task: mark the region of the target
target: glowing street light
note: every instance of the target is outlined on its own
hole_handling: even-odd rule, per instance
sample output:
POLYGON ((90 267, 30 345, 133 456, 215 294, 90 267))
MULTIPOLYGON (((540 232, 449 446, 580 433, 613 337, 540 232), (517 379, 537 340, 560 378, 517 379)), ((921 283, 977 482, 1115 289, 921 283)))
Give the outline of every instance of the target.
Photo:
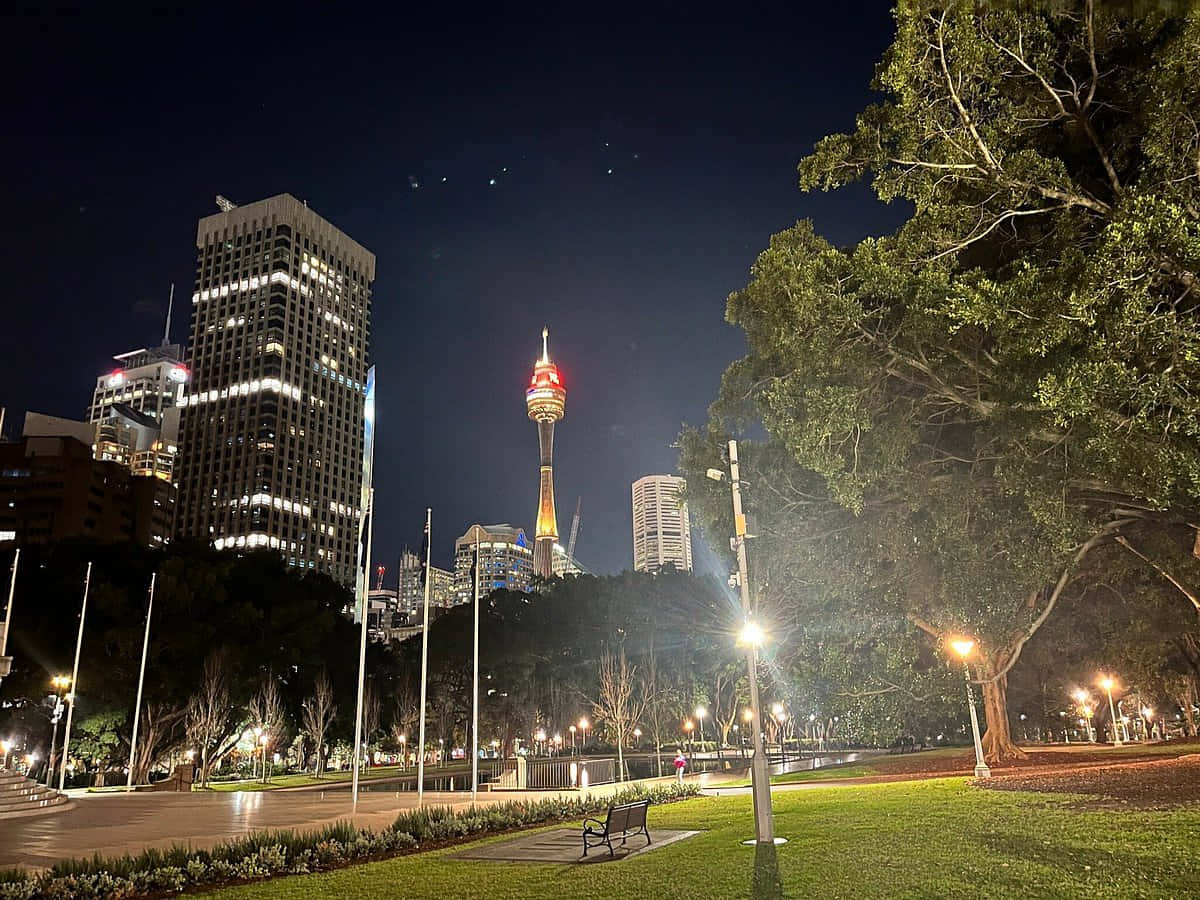
POLYGON ((1154 716, 1154 711, 1151 707, 1143 706, 1141 712, 1145 734, 1145 740, 1149 741, 1151 738, 1151 722, 1154 716))
POLYGON ((976 764, 974 772, 976 778, 989 778, 991 774, 989 769, 984 760, 977 714, 974 704, 969 668, 967 658, 971 653, 975 645, 975 641, 968 639, 958 639, 951 641, 951 646, 963 661, 967 693, 976 758, 976 764))
POLYGON ((51 682, 54 689, 54 708, 52 714, 52 742, 48 758, 45 785, 50 788, 52 782, 58 726, 64 709, 63 695, 68 691, 71 684, 71 677, 64 675, 59 675, 52 678, 51 682))
POLYGON ((586 746, 586 733, 590 723, 586 717, 581 717, 578 724, 582 732, 581 739, 581 754, 586 746))
POLYGON ((633 735, 635 739, 635 749, 639 747, 640 743, 640 738, 642 734, 640 727, 635 727, 633 730, 633 735))
POLYGON ((1120 736, 1118 719, 1113 701, 1112 693, 1112 689, 1115 685, 1114 680, 1108 676, 1103 676, 1100 680, 1100 685, 1106 692, 1110 708, 1110 716, 1113 735, 1113 746, 1117 747, 1124 746, 1120 736))
POLYGON ((1080 712, 1085 718, 1085 723, 1090 742, 1095 742, 1095 733, 1092 724, 1092 717, 1093 707, 1089 704, 1090 696, 1084 689, 1078 689, 1073 693, 1074 698, 1080 706, 1080 712))
POLYGON ((766 636, 764 631, 757 623, 747 620, 739 633, 738 642, 741 646, 758 649, 764 644, 766 636))
POLYGON ((572 753, 575 754, 575 742, 576 726, 572 724, 568 726, 568 730, 571 736, 571 743, 572 753))
POLYGON ((698 705, 694 711, 696 717, 699 722, 699 729, 701 748, 703 749, 704 740, 703 729, 703 723, 704 719, 707 715, 707 709, 702 705, 698 705))

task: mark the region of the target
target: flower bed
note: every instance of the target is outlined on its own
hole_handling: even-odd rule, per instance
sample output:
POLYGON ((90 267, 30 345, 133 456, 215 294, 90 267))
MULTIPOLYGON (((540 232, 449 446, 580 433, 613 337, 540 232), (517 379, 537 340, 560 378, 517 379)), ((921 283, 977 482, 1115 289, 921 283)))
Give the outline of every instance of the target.
POLYGON ((29 875, 18 870, 0 871, 0 900, 33 900, 43 898, 130 898, 156 896, 204 887, 326 870, 353 863, 427 849, 429 844, 440 846, 510 830, 575 819, 606 810, 609 805, 649 798, 653 804, 671 802, 699 794, 699 786, 670 784, 650 788, 634 787, 604 798, 558 797, 532 801, 513 801, 455 812, 448 807, 430 807, 401 813, 391 827, 381 832, 354 828, 349 822, 339 822, 313 832, 285 830, 257 832, 201 851, 177 845, 166 850, 147 849, 138 855, 63 861, 41 875, 29 875))

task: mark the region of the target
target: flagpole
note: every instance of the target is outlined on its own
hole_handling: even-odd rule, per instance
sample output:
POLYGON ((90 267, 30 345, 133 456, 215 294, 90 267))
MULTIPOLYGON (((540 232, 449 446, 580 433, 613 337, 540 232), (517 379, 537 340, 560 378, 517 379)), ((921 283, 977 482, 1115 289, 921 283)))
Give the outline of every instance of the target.
POLYGON ((473 640, 473 696, 472 719, 472 802, 476 800, 478 785, 478 746, 479 670, 479 531, 476 527, 475 536, 474 591, 473 640))
POLYGON ((136 699, 127 780, 127 791, 132 791, 134 765, 143 693, 144 679, 147 657, 156 578, 156 573, 152 573, 149 591, 149 599, 146 617, 143 648, 136 699))
POLYGON ((58 789, 61 793, 65 787, 66 764, 69 758, 69 744, 74 710, 77 700, 78 672, 85 619, 92 567, 92 562, 88 562, 86 571, 83 596, 70 689, 68 710, 64 736, 63 753, 58 789))
POLYGON ((427 517, 425 527, 426 551, 423 609, 422 644, 420 692, 419 751, 418 756, 418 809, 423 805, 425 744, 426 734, 426 711, 429 623, 430 589, 431 525, 431 508, 427 508, 427 517))
MULTIPOLYGON (((12 613, 20 554, 19 546, 15 551, 12 566, 12 572, 4 623, 0 631, 0 682, 9 672, 11 661, 6 655, 6 649, 8 633, 11 627, 12 613)), ((0 423, 2 423, 2 415, 0 415, 0 423)))
POLYGON ((357 811, 362 750, 362 729, 364 710, 365 661, 368 631, 368 583, 372 551, 374 488, 371 487, 368 495, 367 516, 367 539, 362 581, 360 645, 357 694, 355 737, 355 747, 353 760, 352 789, 352 814, 357 811))

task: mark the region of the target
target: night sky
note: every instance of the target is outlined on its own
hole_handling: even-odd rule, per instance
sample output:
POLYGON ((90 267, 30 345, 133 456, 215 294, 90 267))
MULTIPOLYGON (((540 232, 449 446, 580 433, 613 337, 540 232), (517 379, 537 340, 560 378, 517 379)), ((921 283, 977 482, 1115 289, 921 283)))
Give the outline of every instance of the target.
POLYGON ((861 186, 830 195, 802 195, 795 186, 795 163, 824 133, 851 128, 894 27, 886 5, 836 4, 823 14, 795 2, 774 11, 747 8, 746 22, 703 25, 644 21, 614 25, 373 19, 340 5, 281 8, 277 15, 198 4, 153 20, 123 19, 116 5, 97 13, 9 12, 5 93, 6 221, 0 403, 9 407, 8 436, 16 436, 24 409, 82 419, 97 375, 112 368, 111 355, 160 341, 169 284, 178 286, 174 339, 186 340, 197 218, 215 212, 215 193, 243 203, 289 191, 377 255, 372 351, 378 374, 376 561, 392 564, 404 543, 419 547, 425 506, 433 507, 434 563, 449 565, 453 539, 474 522, 511 522, 532 530, 537 497, 537 438, 522 398, 545 324, 568 391, 566 419, 558 426, 555 461, 560 533, 565 544, 577 498, 583 497, 578 559, 595 572, 614 572, 631 567, 630 482, 641 475, 676 471, 674 441, 684 423, 702 423, 724 367, 744 352, 743 334, 723 321, 724 305, 772 234, 808 216, 829 239, 842 243, 895 228, 903 211, 879 205, 861 186))

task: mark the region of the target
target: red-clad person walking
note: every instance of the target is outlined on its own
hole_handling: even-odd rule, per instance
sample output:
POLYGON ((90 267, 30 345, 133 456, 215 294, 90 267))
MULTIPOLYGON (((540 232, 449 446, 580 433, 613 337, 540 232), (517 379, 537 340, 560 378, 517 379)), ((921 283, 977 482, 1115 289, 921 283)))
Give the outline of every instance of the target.
POLYGON ((674 765, 676 770, 678 783, 682 784, 684 779, 684 772, 687 765, 687 759, 680 748, 674 760, 674 765))

